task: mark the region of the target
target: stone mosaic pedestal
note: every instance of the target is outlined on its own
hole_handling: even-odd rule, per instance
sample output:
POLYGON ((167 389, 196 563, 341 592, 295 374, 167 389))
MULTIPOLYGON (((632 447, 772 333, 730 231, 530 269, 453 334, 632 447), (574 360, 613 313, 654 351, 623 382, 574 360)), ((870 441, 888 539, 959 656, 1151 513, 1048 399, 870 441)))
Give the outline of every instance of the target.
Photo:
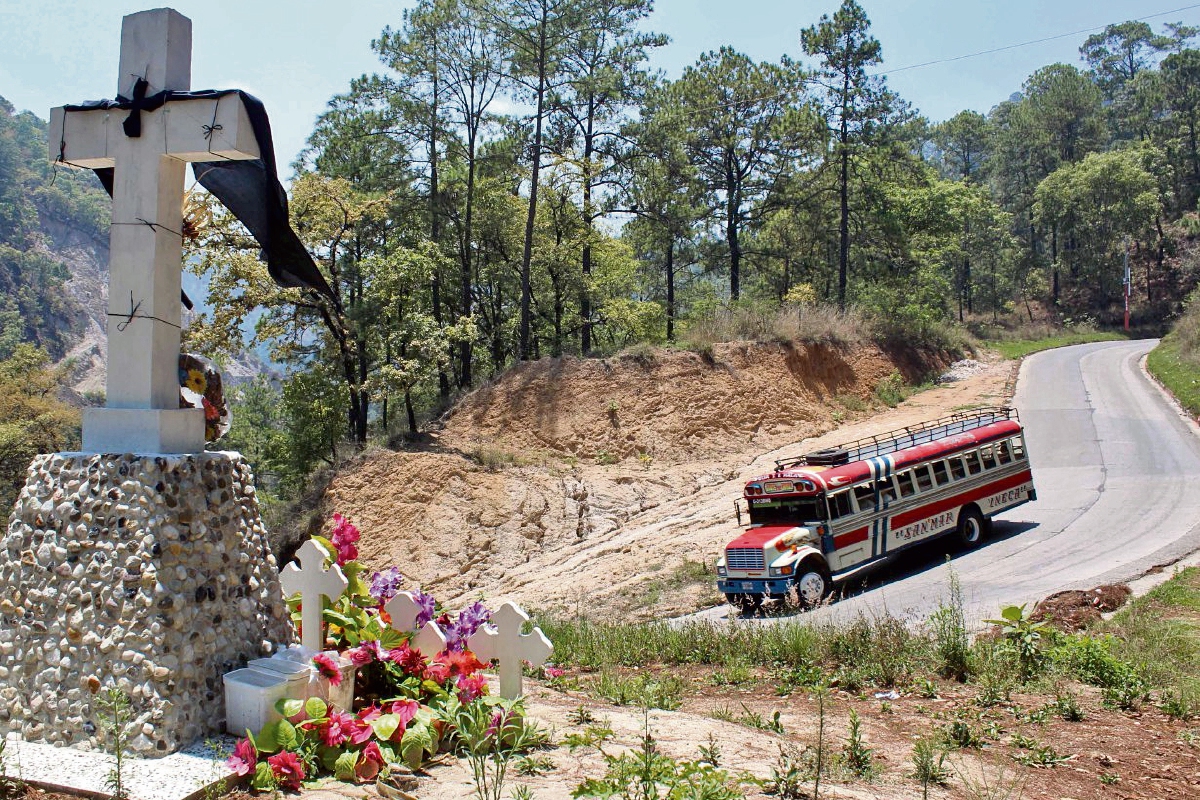
POLYGON ((97 694, 115 685, 131 699, 134 721, 128 731, 131 751, 140 756, 164 756, 220 731, 224 720, 222 675, 293 637, 260 515, 250 469, 238 453, 201 453, 190 455, 136 455, 52 454, 39 456, 31 463, 25 486, 16 503, 0 553, 0 733, 14 733, 26 740, 90 749, 106 747, 106 732, 95 702, 97 694))

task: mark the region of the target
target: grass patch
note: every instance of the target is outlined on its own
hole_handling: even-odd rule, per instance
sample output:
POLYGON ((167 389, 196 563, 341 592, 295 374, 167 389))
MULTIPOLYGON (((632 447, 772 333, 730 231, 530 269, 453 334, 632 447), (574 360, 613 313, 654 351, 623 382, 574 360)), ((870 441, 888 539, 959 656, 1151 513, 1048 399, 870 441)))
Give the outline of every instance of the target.
POLYGON ((984 344, 990 348, 994 349, 1007 359, 1017 359, 1040 351, 1073 345, 1095 342, 1124 340, 1129 338, 1122 333, 1113 331, 1100 331, 1077 330, 1073 331, 1064 331, 1034 339, 999 339, 985 340, 984 344))
POLYGON ((1174 333, 1164 338, 1156 348, 1149 354, 1147 364, 1149 370, 1178 400, 1187 411, 1194 416, 1200 416, 1200 365, 1191 354, 1187 352, 1184 343, 1174 333))

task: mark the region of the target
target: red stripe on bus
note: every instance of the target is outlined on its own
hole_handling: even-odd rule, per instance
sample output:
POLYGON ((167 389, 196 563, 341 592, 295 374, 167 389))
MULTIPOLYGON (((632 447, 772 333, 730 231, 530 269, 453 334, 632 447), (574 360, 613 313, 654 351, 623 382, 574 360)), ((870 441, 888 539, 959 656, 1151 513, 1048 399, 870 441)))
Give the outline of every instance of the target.
POLYGON ((837 550, 868 540, 868 526, 839 535, 834 538, 834 546, 837 550))
POLYGON ((950 497, 935 503, 929 504, 898 514, 891 518, 891 529, 902 528, 911 523, 978 500, 983 498, 1032 481, 1031 470, 1026 470, 1015 475, 991 483, 973 490, 950 497))

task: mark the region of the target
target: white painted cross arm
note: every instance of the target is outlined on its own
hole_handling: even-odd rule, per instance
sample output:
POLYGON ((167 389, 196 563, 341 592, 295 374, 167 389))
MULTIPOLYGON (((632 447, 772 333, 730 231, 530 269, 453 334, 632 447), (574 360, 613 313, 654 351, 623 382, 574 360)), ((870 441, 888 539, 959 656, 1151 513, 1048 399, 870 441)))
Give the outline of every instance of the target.
POLYGON ((410 641, 410 645, 421 652, 424 657, 431 660, 439 653, 446 649, 446 639, 439 627, 433 621, 428 621, 417 627, 416 620, 422 611, 411 592, 398 592, 384 607, 391 620, 391 626, 394 630, 407 633, 416 632, 410 641))
POLYGON ((290 562, 280 573, 280 582, 285 598, 299 593, 301 597, 301 645, 314 654, 324 649, 324 642, 322 614, 323 604, 322 597, 328 597, 332 601, 339 597, 349 583, 336 563, 326 570, 324 563, 329 556, 325 549, 310 539, 299 548, 296 555, 300 566, 290 562))
POLYGON ((507 699, 514 699, 522 694, 522 662, 527 661, 534 667, 539 666, 548 659, 553 649, 552 645, 539 628, 534 627, 531 633, 521 633, 523 627, 529 620, 528 615, 513 602, 505 602, 492 616, 492 623, 481 627, 468 640, 467 646, 481 661, 497 660, 500 682, 500 695, 507 699))

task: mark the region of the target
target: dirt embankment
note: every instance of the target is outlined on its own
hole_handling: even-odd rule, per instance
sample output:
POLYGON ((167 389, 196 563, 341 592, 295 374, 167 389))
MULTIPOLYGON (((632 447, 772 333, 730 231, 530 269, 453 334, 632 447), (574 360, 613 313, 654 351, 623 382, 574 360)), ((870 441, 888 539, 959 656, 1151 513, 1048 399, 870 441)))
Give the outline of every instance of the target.
MULTIPOLYGON (((469 597, 509 595, 530 607, 578 610, 597 616, 613 613, 642 618, 689 611, 720 599, 705 568, 734 530, 733 503, 747 477, 769 470, 771 459, 825 445, 823 441, 805 441, 843 426, 828 437, 830 443, 918 422, 974 403, 998 402, 1011 368, 996 363, 969 378, 918 395, 881 415, 874 390, 894 373, 907 370, 877 348, 735 343, 717 346, 710 359, 692 352, 658 351, 651 358, 547 359, 520 366, 465 398, 448 417, 430 452, 376 452, 337 477, 328 488, 324 509, 348 515, 363 531, 362 559, 377 569, 391 564, 453 606, 469 597)), ((927 371, 946 364, 925 363, 927 371)))

